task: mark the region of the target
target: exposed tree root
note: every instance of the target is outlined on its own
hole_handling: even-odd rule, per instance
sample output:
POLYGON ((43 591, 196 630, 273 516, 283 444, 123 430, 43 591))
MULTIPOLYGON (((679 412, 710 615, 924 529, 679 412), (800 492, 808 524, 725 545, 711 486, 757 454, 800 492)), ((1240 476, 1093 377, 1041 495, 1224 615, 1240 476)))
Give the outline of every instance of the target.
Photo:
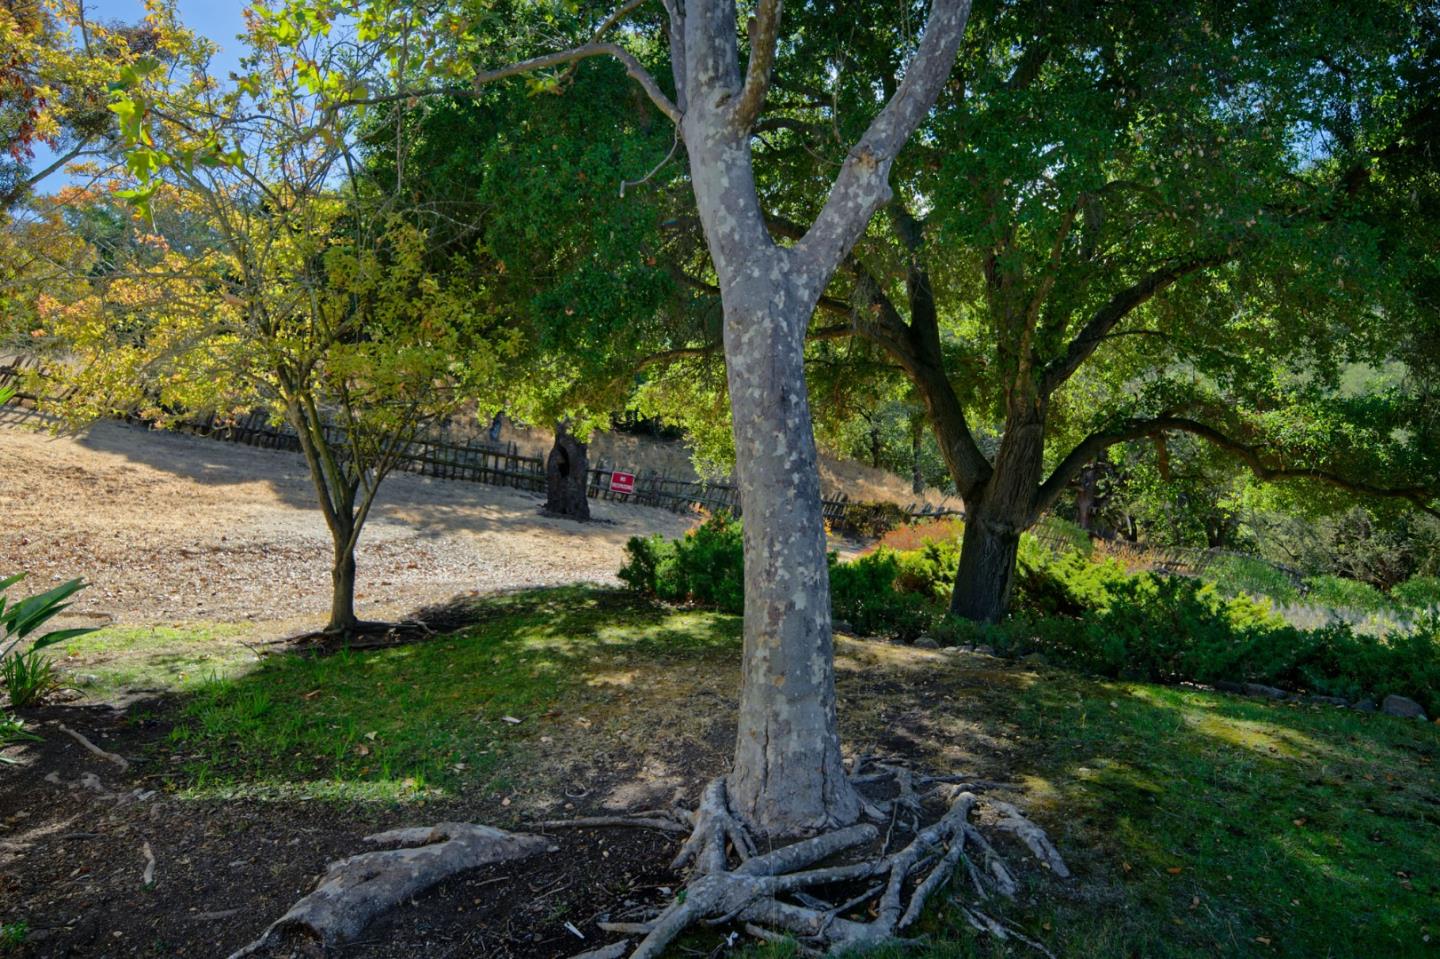
POLYGON ((63 724, 58 724, 58 728, 77 742, 88 751, 97 756, 115 764, 123 771, 128 771, 130 762, 121 756, 98 747, 87 737, 63 724))
POLYGON ((350 627, 340 630, 323 629, 294 635, 273 644, 270 653, 313 653, 328 654, 346 650, 354 651, 380 649, 409 644, 435 635, 435 631, 423 621, 408 620, 398 622, 376 621, 358 621, 350 627))
POLYGON ((456 873, 498 862, 526 857, 553 848, 545 837, 512 833, 480 825, 442 822, 432 827, 398 829, 366 837, 366 842, 394 848, 360 854, 332 863, 314 891, 299 901, 256 940, 232 954, 231 959, 260 954, 278 947, 291 937, 307 939, 323 948, 354 940, 374 918, 456 873))
MULTIPOLYGON (((773 941, 793 937, 806 956, 896 941, 919 919, 926 905, 960 874, 973 897, 956 901, 969 924, 995 937, 1020 941, 1048 955, 1043 946, 977 907, 992 895, 1013 896, 1018 887, 1005 862, 970 817, 983 803, 995 828, 1014 835, 1057 877, 1070 873, 1044 832, 1009 803, 978 798, 977 791, 996 784, 919 775, 901 766, 863 759, 855 764, 854 781, 889 796, 863 801, 867 816, 890 823, 883 835, 878 825, 862 822, 760 853, 742 820, 731 810, 724 778, 709 783, 695 812, 670 809, 538 823, 537 828, 636 827, 689 834, 671 866, 692 869, 689 883, 662 911, 645 921, 599 922, 602 931, 641 938, 630 959, 653 959, 690 926, 737 923, 754 937, 773 941), (922 828, 922 823, 937 805, 944 805, 940 817, 922 828), (898 828, 903 847, 890 850, 898 828)), ((444 823, 431 828, 400 829, 368 837, 366 842, 403 847, 353 856, 332 864, 317 888, 231 959, 239 959, 281 946, 296 936, 324 948, 354 940, 375 917, 453 874, 488 864, 554 850, 543 836, 510 833, 479 825, 444 823)), ((582 953, 583 959, 618 959, 629 951, 629 938, 582 953)))
MULTIPOLYGON (((866 814, 891 822, 882 842, 878 826, 864 823, 835 830, 760 854, 742 822, 729 807, 724 779, 715 780, 706 789, 693 818, 693 829, 673 867, 693 866, 690 884, 651 922, 606 924, 610 931, 645 935, 630 959, 654 959, 689 926, 739 922, 751 934, 764 939, 797 938, 803 954, 818 954, 902 939, 903 932, 917 921, 927 903, 963 868, 976 897, 1014 896, 1016 883, 1000 856, 969 817, 981 801, 974 790, 991 784, 961 782, 955 777, 924 777, 900 766, 862 760, 853 769, 857 783, 888 786, 892 798, 865 801, 866 814), (947 803, 941 818, 920 829, 927 800, 947 803), (820 891, 863 889, 836 904, 818 896, 820 891), (910 840, 892 853, 889 844, 897 823, 910 840), (872 918, 846 918, 857 911, 872 918)), ((1042 830, 1008 803, 985 801, 1000 816, 996 826, 1019 837, 1055 876, 1069 876, 1062 859, 1042 830)), ((984 914, 967 908, 966 919, 980 928, 1044 948, 984 914)))
POLYGON ((692 822, 693 814, 686 810, 676 809, 661 809, 644 811, 621 815, 584 817, 572 819, 541 821, 533 824, 534 828, 545 829, 589 828, 602 827, 645 828, 689 835, 693 830, 692 822))

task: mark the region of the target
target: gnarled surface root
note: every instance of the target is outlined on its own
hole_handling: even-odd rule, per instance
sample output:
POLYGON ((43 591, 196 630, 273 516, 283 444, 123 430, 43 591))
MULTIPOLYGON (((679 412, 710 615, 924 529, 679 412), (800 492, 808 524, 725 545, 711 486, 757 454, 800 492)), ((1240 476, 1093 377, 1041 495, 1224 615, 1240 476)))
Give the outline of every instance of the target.
MULTIPOLYGON (((626 926, 624 931, 646 934, 630 959, 654 959, 689 926, 740 922, 751 935, 770 940, 786 934, 797 938, 803 954, 815 954, 896 940, 920 917, 927 902, 962 869, 979 900, 993 893, 1013 897, 1017 884, 995 849, 970 819, 980 801, 973 789, 993 785, 960 781, 957 777, 920 777, 901 767, 872 762, 863 776, 857 762, 856 782, 889 785, 893 799, 866 803, 889 817, 892 829, 883 837, 875 824, 851 825, 760 854, 741 821, 730 808, 723 778, 710 783, 694 816, 694 829, 674 862, 675 868, 692 865, 690 884, 650 923, 626 926), (833 905, 813 892, 862 885, 864 892, 833 905), (910 821, 910 842, 894 852, 888 851, 895 821, 910 821), (944 800, 945 812, 929 826, 917 828, 927 801, 944 800), (868 921, 845 917, 866 903, 874 903, 868 921)), ((1054 875, 1065 877, 1070 873, 1042 830, 1008 803, 986 800, 999 828, 1017 836, 1054 875)), ((966 909, 966 918, 990 932, 999 924, 975 910, 966 909)))
POLYGON ((458 872, 508 860, 518 859, 549 850, 551 842, 543 837, 513 833, 481 825, 462 823, 441 823, 434 826, 392 830, 366 837, 365 842, 392 848, 355 855, 332 863, 314 891, 300 900, 257 939, 231 955, 230 959, 266 953, 293 938, 308 939, 324 949, 356 939, 370 922, 388 910, 458 872))

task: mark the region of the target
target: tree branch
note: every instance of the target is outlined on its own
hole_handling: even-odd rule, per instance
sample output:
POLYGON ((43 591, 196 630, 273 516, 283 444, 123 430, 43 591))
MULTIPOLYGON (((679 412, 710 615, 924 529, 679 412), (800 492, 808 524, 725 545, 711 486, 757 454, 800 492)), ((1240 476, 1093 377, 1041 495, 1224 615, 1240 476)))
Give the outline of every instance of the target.
POLYGON ((651 100, 669 119, 678 124, 681 118, 681 111, 665 94, 653 77, 633 54, 617 44, 608 42, 586 44, 566 50, 535 57, 496 69, 477 73, 468 88, 425 88, 372 97, 354 98, 338 101, 328 106, 331 111, 349 107, 381 104, 431 96, 469 97, 479 95, 484 86, 495 81, 598 56, 609 56, 622 63, 631 77, 637 81, 651 100))
POLYGON ((924 35, 899 87, 850 152, 817 219, 795 249, 798 260, 806 261, 816 286, 826 281, 860 236, 874 211, 890 199, 889 169, 896 155, 934 104, 952 68, 970 10, 970 0, 933 0, 924 35))
POLYGON ((1040 391, 1045 397, 1069 379, 1090 356, 1116 325, 1130 313, 1184 277, 1222 264, 1234 258, 1233 249, 1226 252, 1184 261, 1156 269, 1131 286, 1114 294, 1092 317, 1070 342, 1064 355, 1046 366, 1041 375, 1040 391))
POLYGON ((1349 477, 1335 470, 1322 467, 1287 467, 1265 462, 1262 447, 1244 443, 1209 425, 1187 417, 1162 415, 1151 418, 1129 420, 1114 429, 1090 434, 1072 449, 1037 490, 1035 514, 1050 508, 1069 483, 1084 466, 1112 446, 1132 440, 1175 432, 1193 435, 1235 456, 1260 480, 1268 482, 1290 479, 1308 479, 1325 483, 1361 495, 1406 500, 1428 514, 1440 518, 1440 506, 1431 504, 1437 497, 1437 490, 1421 486, 1387 487, 1349 477))
POLYGON ((750 54, 743 88, 734 105, 733 122, 739 130, 748 131, 758 117, 768 91, 777 47, 782 0, 759 0, 755 16, 750 20, 750 54))

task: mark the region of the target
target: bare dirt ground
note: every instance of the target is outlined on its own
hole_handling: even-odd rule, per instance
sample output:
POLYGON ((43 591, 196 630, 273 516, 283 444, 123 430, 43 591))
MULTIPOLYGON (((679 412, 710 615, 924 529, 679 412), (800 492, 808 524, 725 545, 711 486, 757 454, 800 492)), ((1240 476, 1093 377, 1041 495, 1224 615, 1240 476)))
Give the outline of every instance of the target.
MULTIPOLYGON (((76 437, 51 437, 36 416, 12 409, 0 412, 0 571, 29 570, 36 588, 80 575, 94 584, 80 594, 74 611, 104 623, 173 623, 203 621, 304 622, 328 610, 330 542, 303 461, 296 455, 103 422, 76 437)), ((392 618, 459 594, 578 582, 613 583, 629 536, 657 533, 676 537, 692 524, 690 519, 662 510, 596 501, 591 508, 598 522, 578 524, 539 515, 540 497, 529 492, 401 474, 387 479, 358 551, 357 607, 362 618, 392 618)))

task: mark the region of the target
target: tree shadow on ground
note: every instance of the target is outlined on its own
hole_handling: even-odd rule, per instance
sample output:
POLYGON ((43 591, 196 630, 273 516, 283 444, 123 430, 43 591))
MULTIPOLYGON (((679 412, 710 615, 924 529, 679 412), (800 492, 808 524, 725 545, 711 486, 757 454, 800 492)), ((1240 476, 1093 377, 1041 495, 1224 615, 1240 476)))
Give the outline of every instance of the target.
MULTIPOLYGON (((1378 716, 1233 698, 1194 689, 1091 680, 1063 670, 1035 669, 980 655, 925 650, 841 637, 836 644, 843 741, 852 752, 895 756, 927 769, 1011 782, 1014 797, 1049 830, 1077 875, 1067 882, 1048 878, 1020 850, 1006 849, 1025 884, 1016 902, 995 907, 1057 955, 1147 956, 1424 954, 1440 925, 1436 826, 1440 824, 1440 736, 1434 728, 1378 716)), ((454 816, 499 825, 685 800, 727 765, 733 738, 740 645, 737 617, 657 606, 616 591, 559 588, 474 601, 471 623, 454 634, 400 648, 319 658, 274 657, 241 676, 215 681, 164 706, 162 722, 175 725, 156 758, 184 808, 241 810, 257 822, 297 809, 330 810, 358 821, 415 824, 454 816)), ((956 908, 942 907, 921 926, 940 943, 919 955, 1030 955, 1029 948, 975 937, 956 908)))

